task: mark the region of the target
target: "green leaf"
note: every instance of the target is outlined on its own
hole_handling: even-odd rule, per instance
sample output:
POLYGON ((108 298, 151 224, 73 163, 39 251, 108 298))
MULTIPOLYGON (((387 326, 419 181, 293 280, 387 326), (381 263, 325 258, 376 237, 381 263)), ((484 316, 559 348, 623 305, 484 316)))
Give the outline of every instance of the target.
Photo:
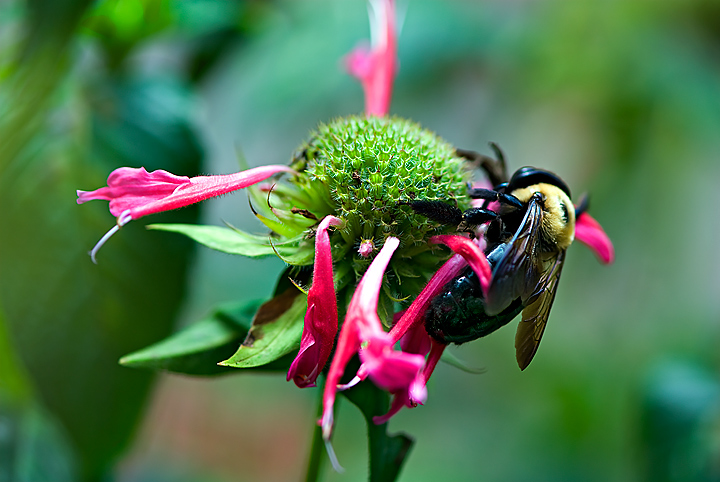
POLYGON ((303 320, 307 305, 307 295, 292 287, 263 304, 254 318, 253 324, 244 342, 232 357, 220 363, 221 365, 239 368, 257 367, 265 365, 299 349, 303 326, 303 320))
POLYGON ((189 237, 197 242, 217 251, 254 258, 258 258, 279 255, 284 258, 291 258, 295 256, 299 249, 297 242, 291 242, 272 244, 268 235, 252 235, 237 229, 218 226, 179 224, 153 224, 148 226, 149 229, 180 233, 189 237))
POLYGON ((368 380, 356 385, 352 388, 341 393, 360 409, 366 421, 368 432, 369 454, 370 459, 369 478, 370 482, 392 482, 397 479, 407 456, 414 442, 412 438, 403 433, 391 435, 387 433, 387 424, 376 425, 373 421, 374 416, 384 415, 389 410, 389 397, 386 392, 378 388, 368 380))
MULTIPOLYGON (((248 301, 224 305, 215 310, 211 315, 190 325, 167 338, 143 349, 120 358, 120 364, 130 367, 166 370, 172 372, 190 375, 209 376, 239 372, 230 367, 217 365, 219 362, 228 358, 236 351, 237 347, 246 337, 251 326, 252 320, 261 303, 260 301, 248 301)), ((286 371, 292 362, 294 356, 286 356, 260 367, 263 371, 286 371)))
POLYGON ((226 359, 234 353, 238 344, 244 340, 251 325, 252 319, 260 305, 261 301, 249 301, 221 307, 207 317, 192 324, 163 340, 126 356, 120 359, 120 364, 130 367, 158 369, 192 375, 212 375, 225 374, 234 371, 230 368, 216 365, 220 361, 226 359))

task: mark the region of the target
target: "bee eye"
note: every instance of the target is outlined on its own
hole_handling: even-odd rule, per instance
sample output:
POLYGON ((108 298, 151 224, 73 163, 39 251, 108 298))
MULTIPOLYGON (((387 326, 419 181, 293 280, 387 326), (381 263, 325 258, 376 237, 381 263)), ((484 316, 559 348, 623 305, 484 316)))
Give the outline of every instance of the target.
POLYGON ((569 213, 567 205, 562 201, 560 201, 560 206, 561 208, 563 221, 564 221, 566 225, 569 221, 569 213))

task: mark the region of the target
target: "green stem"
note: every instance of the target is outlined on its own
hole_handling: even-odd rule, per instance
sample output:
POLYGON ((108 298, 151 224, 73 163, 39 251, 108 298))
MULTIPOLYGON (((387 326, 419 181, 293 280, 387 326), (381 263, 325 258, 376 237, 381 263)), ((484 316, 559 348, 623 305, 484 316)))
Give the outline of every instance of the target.
POLYGON ((322 416, 323 402, 323 393, 322 386, 319 386, 318 406, 314 420, 314 426, 307 469, 305 478, 305 482, 317 482, 318 480, 326 459, 324 447, 324 442, 322 436, 322 428, 315 422, 322 416))

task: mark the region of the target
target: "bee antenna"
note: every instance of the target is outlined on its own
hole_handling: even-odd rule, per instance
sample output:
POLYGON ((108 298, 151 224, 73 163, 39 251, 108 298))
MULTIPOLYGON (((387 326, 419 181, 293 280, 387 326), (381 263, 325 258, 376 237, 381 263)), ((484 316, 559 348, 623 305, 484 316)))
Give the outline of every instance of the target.
POLYGON ((587 211, 589 207, 589 197, 587 194, 583 194, 576 207, 575 208, 575 216, 576 218, 587 211))

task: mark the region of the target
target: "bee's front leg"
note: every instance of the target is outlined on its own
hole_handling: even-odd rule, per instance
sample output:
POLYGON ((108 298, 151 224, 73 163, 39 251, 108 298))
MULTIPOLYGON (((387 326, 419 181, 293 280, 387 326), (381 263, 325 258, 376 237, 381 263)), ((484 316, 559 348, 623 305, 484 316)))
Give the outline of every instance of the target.
POLYGON ((468 192, 468 196, 473 199, 481 199, 492 202, 496 201, 516 209, 520 209, 524 207, 523 203, 513 195, 487 189, 479 188, 469 188, 468 192))
POLYGON ((494 221, 500 216, 493 211, 482 208, 471 208, 463 212, 461 221, 458 226, 458 231, 465 232, 474 232, 476 227, 486 223, 494 221))

